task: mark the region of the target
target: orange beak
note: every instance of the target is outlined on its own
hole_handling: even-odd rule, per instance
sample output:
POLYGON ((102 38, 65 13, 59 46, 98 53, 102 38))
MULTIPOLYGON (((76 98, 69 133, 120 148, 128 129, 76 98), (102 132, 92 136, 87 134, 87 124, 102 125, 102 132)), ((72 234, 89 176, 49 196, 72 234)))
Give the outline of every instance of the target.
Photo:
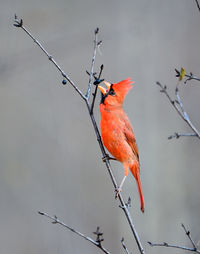
POLYGON ((110 88, 111 84, 109 82, 105 81, 102 82, 107 86, 108 90, 107 90, 103 87, 99 85, 98 87, 102 94, 105 95, 108 91, 110 88))
POLYGON ((107 86, 108 90, 110 89, 111 84, 109 82, 105 81, 102 82, 107 86))
POLYGON ((99 85, 98 87, 102 94, 105 95, 107 91, 105 88, 99 85))

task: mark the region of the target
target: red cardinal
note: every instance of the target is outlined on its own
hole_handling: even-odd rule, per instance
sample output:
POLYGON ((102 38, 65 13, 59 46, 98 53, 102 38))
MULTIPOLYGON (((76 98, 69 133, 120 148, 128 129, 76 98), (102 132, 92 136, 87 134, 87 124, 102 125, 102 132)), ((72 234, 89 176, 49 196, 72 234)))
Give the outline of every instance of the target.
POLYGON ((122 106, 126 95, 132 87, 130 78, 129 78, 118 83, 112 84, 108 82, 104 82, 108 88, 108 90, 101 86, 98 86, 102 94, 102 97, 100 105, 101 120, 100 124, 101 130, 101 134, 103 142, 108 151, 114 156, 114 158, 122 163, 124 167, 124 177, 119 187, 118 192, 121 191, 124 182, 130 170, 136 180, 140 199, 141 205, 141 211, 144 212, 144 199, 143 197, 139 172, 140 174, 139 156, 138 149, 132 127, 130 121, 128 117, 124 111, 122 106))

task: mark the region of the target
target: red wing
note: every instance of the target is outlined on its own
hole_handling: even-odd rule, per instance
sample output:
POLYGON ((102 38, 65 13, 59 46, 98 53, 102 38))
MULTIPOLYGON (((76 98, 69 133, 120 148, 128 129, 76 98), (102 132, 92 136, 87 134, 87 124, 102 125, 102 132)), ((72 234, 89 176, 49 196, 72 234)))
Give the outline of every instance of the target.
POLYGON ((132 127, 129 120, 127 116, 124 119, 125 124, 124 133, 125 136, 127 140, 127 142, 130 146, 133 152, 137 158, 139 162, 139 154, 137 145, 135 137, 133 131, 132 127))

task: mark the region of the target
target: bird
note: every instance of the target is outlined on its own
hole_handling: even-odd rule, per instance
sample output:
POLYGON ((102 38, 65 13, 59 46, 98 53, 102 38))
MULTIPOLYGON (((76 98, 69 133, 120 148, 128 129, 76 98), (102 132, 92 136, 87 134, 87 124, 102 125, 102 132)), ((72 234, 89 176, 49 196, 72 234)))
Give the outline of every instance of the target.
MULTIPOLYGON (((122 187, 128 174, 130 170, 135 179, 137 184, 141 207, 141 211, 144 212, 144 207, 145 205, 142 190, 140 178, 140 168, 138 147, 136 141, 132 126, 129 119, 127 115, 123 109, 123 104, 125 97, 133 86, 132 85, 133 83, 130 78, 128 78, 117 83, 112 83, 105 81, 104 82, 107 87, 107 89, 102 86, 98 85, 98 87, 101 92, 101 99, 99 107, 101 118, 100 123, 101 137, 104 145, 112 156, 118 161, 122 163, 124 168, 124 176, 117 190, 116 198, 122 190, 122 187)), ((113 159, 108 154, 106 159, 113 159)))

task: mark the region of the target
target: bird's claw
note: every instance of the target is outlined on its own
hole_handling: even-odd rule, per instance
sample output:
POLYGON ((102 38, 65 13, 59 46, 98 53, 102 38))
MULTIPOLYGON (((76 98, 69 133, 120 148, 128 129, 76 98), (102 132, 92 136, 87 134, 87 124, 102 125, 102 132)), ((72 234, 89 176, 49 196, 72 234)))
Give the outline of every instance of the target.
POLYGON ((115 198, 116 200, 119 196, 120 192, 122 192, 122 189, 119 187, 115 189, 115 198))
POLYGON ((106 155, 102 157, 102 161, 105 162, 107 161, 105 160, 117 160, 115 158, 111 157, 107 154, 106 155))

